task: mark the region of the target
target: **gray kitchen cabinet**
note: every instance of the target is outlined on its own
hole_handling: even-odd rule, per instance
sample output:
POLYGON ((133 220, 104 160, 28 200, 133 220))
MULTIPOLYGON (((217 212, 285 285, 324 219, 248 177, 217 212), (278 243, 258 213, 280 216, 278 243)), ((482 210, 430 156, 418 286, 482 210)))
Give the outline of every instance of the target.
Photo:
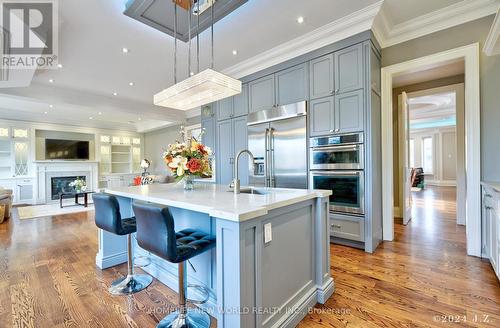
MULTIPOLYGON (((239 151, 244 149, 248 149, 248 139, 247 120, 247 116, 232 119, 233 123, 234 151, 233 159, 236 160, 236 156, 239 151)), ((248 182, 249 162, 250 160, 247 154, 243 154, 240 159, 239 168, 239 174, 240 184, 243 186, 247 186, 248 182)))
POLYGON ((233 115, 233 97, 228 97, 217 102, 217 119, 220 120, 224 120, 232 117, 233 115))
POLYGON ((217 138, 216 161, 217 168, 216 173, 217 184, 229 184, 232 179, 233 149, 233 123, 231 119, 226 120, 218 122, 217 125, 217 138))
POLYGON ((275 104, 275 88, 274 73, 256 80, 249 83, 248 89, 249 95, 249 111, 250 113, 272 108, 275 104))
POLYGON ((248 113, 248 84, 243 84, 242 87, 242 92, 239 94, 234 96, 233 99, 233 117, 237 117, 245 115, 249 114, 248 113))
POLYGON ((334 53, 334 61, 335 65, 334 69, 335 82, 334 80, 336 94, 339 94, 363 88, 363 51, 362 44, 358 44, 353 46, 343 49, 334 53))
POLYGON ((364 95, 364 90, 358 90, 341 94, 335 96, 335 133, 341 133, 356 132, 363 131, 364 117, 364 103, 363 99, 364 95))
POLYGON ((211 104, 202 106, 201 109, 201 120, 209 119, 215 117, 215 110, 217 106, 216 102, 211 104))
POLYGON ((310 135, 310 136, 314 136, 325 135, 330 134, 334 132, 334 96, 329 96, 331 97, 327 97, 310 101, 309 108, 310 135))
POLYGON ((500 190, 497 186, 496 188, 486 183, 483 183, 482 190, 482 257, 489 259, 490 262, 498 279, 500 280, 500 190))
POLYGON ((364 242, 365 238, 364 227, 364 218, 362 217, 351 216, 338 214, 335 214, 330 216, 330 235, 335 238, 340 238, 345 240, 349 240, 359 242, 364 242))
POLYGON ((202 129, 204 129, 204 133, 202 137, 202 141, 204 145, 210 147, 212 150, 215 149, 216 143, 216 135, 215 137, 216 130, 216 126, 215 117, 208 117, 210 118, 206 118, 202 119, 201 124, 202 129))
POLYGON ((309 64, 310 78, 309 82, 310 84, 310 99, 315 99, 322 98, 328 96, 333 95, 334 91, 334 54, 328 54, 328 55, 318 58, 311 60, 309 64))
POLYGON ((308 92, 309 86, 307 82, 308 78, 308 67, 306 63, 283 70, 275 74, 276 98, 276 105, 285 105, 294 103, 308 99, 308 92))
POLYGON ((219 121, 224 120, 235 117, 243 116, 248 114, 248 84, 243 84, 241 93, 237 95, 223 99, 217 102, 217 118, 219 121))
MULTIPOLYGON (((233 176, 233 167, 237 153, 243 149, 247 149, 248 145, 247 122, 247 117, 245 116, 240 117, 217 122, 217 145, 216 159, 217 171, 216 176, 218 185, 219 184, 229 185, 234 177, 233 176)), ((243 155, 240 162, 239 173, 240 181, 241 185, 248 185, 248 159, 247 155, 243 155)))

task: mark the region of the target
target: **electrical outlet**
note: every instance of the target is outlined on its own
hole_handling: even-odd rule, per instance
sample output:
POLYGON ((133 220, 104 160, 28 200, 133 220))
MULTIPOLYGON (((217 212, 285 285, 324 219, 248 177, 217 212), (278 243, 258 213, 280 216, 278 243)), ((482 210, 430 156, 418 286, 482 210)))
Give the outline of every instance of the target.
POLYGON ((266 244, 272 241, 272 224, 270 223, 268 223, 264 225, 264 243, 266 244))

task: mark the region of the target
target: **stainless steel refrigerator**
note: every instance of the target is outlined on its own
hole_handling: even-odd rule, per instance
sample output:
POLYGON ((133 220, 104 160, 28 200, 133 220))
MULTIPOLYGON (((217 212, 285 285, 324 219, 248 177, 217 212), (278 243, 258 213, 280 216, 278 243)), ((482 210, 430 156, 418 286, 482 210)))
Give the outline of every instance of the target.
POLYGON ((254 164, 250 166, 249 181, 249 186, 262 187, 290 188, 307 189, 307 146, 306 123, 306 101, 283 106, 248 114, 248 146, 254 157, 254 164))

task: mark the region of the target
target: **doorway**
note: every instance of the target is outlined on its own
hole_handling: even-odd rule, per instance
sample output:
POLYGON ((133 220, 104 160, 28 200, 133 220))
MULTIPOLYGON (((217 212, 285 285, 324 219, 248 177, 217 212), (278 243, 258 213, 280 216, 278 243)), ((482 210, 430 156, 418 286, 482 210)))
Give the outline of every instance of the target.
POLYGON ((394 163, 393 144, 398 141, 393 138, 393 126, 394 122, 393 111, 393 78, 407 73, 416 72, 438 66, 446 65, 454 61, 464 60, 465 82, 464 98, 465 102, 464 108, 465 140, 466 201, 465 217, 467 246, 467 255, 481 256, 481 225, 480 220, 481 214, 480 179, 480 130, 479 63, 479 46, 478 43, 427 56, 382 68, 382 164, 383 170, 382 174, 383 186, 383 239, 391 242, 394 238, 394 163))
MULTIPOLYGON (((395 152, 395 157, 399 157, 399 175, 397 179, 400 184, 395 186, 395 217, 400 217, 405 225, 413 218, 424 215, 430 211, 417 211, 419 206, 424 206, 428 209, 433 206, 438 207, 445 203, 448 207, 453 207, 453 217, 457 225, 465 225, 466 203, 464 108, 464 84, 461 83, 406 93, 404 90, 416 89, 429 83, 438 84, 445 84, 449 81, 463 81, 463 62, 456 62, 457 69, 446 70, 455 75, 406 87, 399 87, 395 89, 398 94, 398 112, 407 111, 409 115, 398 115, 399 153, 395 152), (422 195, 427 202, 413 202, 413 198, 422 200, 422 195)), ((437 70, 427 72, 429 77, 436 76, 437 70)))

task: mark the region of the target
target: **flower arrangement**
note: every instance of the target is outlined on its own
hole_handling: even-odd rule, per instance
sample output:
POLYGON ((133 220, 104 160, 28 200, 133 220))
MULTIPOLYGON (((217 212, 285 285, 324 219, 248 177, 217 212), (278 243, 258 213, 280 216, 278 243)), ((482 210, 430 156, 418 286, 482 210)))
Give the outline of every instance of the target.
POLYGON ((197 141, 203 136, 204 131, 201 132, 198 138, 192 137, 186 139, 185 136, 184 128, 181 128, 181 135, 183 138, 183 142, 177 141, 173 144, 169 144, 167 150, 163 153, 163 158, 168 168, 174 177, 179 181, 184 180, 185 184, 185 189, 193 189, 192 180, 195 177, 210 177, 212 173, 210 163, 210 157, 212 154, 212 150, 208 147, 197 141))
POLYGON ((77 192, 84 191, 86 191, 87 188, 86 181, 82 179, 77 179, 72 182, 69 183, 69 186, 74 188, 77 192))

